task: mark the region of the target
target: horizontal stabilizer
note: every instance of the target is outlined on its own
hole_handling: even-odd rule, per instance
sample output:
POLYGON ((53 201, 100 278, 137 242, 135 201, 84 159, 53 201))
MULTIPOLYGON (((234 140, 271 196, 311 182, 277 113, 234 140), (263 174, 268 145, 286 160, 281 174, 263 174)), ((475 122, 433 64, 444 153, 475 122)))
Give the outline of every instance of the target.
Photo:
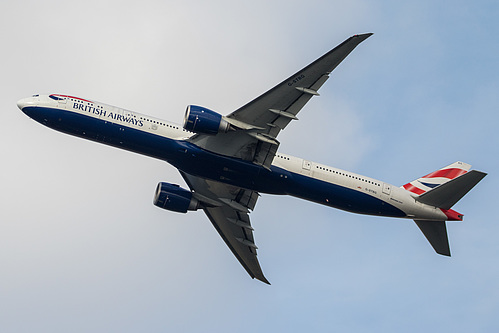
POLYGON ((476 170, 472 170, 433 189, 415 198, 417 201, 443 209, 449 209, 474 187, 479 182, 480 182, 487 174, 476 170))
POLYGON ((415 222, 418 226, 432 246, 437 253, 446 256, 450 256, 450 250, 446 228, 445 221, 431 221, 415 220, 415 222))

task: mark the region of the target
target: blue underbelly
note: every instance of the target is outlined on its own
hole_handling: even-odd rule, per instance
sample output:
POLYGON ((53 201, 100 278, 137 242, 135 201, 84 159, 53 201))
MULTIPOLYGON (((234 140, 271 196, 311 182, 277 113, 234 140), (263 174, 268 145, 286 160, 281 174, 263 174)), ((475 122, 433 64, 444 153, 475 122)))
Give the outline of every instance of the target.
POLYGON ((377 197, 368 194, 361 191, 313 178, 303 175, 292 173, 290 175, 291 180, 284 183, 283 189, 286 194, 306 200, 347 211, 362 214, 397 217, 404 217, 407 215, 399 209, 377 197))
POLYGON ((204 150, 189 142, 180 140, 175 140, 138 129, 72 112, 56 109, 33 107, 33 109, 26 108, 23 110, 28 116, 45 125, 59 131, 145 155, 166 161, 184 172, 201 177, 264 193, 289 195, 340 209, 357 213, 398 217, 406 216, 402 211, 378 198, 356 190, 306 176, 290 172, 284 169, 272 166, 270 171, 249 161, 228 157, 204 150))

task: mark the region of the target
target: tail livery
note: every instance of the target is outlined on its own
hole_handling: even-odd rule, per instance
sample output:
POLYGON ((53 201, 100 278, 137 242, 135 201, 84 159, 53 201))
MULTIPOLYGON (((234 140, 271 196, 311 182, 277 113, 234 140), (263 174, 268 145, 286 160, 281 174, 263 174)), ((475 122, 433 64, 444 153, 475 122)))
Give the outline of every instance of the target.
POLYGON ((469 164, 461 162, 456 162, 452 164, 429 174, 411 182, 407 184, 403 185, 403 188, 417 195, 421 195, 449 181, 466 173, 471 167, 469 164))
MULTIPOLYGON (((450 208, 455 204, 486 176, 486 173, 476 170, 468 171, 472 166, 462 162, 456 162, 452 164, 402 186, 403 188, 412 193, 416 201, 434 207, 440 208, 449 221, 461 221, 463 216, 450 208)), ((416 223, 436 252, 443 255, 450 256, 450 250, 445 221, 415 220, 416 223)))

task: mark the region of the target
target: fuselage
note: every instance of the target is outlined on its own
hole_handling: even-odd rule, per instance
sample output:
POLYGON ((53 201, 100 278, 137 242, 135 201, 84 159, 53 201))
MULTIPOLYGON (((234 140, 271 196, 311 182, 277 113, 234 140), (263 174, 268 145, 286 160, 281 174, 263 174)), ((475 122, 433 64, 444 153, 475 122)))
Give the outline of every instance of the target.
POLYGON ((62 132, 166 161, 185 173, 264 193, 293 196, 328 206, 356 213, 383 216, 440 221, 449 219, 445 212, 438 208, 417 202, 409 191, 378 180, 278 152, 269 169, 245 160, 221 155, 201 148, 188 140, 196 133, 188 132, 179 125, 131 111, 105 104, 66 95, 36 95, 18 102, 19 108, 31 118, 49 127, 62 132))

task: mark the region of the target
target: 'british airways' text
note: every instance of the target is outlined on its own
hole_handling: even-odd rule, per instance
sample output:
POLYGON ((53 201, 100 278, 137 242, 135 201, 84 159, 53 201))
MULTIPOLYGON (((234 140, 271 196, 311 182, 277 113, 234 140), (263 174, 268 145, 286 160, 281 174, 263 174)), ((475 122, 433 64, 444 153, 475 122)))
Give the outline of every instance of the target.
POLYGON ((108 112, 105 110, 88 105, 84 105, 79 103, 74 103, 73 107, 74 109, 92 113, 93 114, 98 115, 102 118, 104 117, 119 121, 129 123, 141 127, 143 126, 143 121, 139 120, 132 116, 126 116, 118 114, 119 113, 108 112))

